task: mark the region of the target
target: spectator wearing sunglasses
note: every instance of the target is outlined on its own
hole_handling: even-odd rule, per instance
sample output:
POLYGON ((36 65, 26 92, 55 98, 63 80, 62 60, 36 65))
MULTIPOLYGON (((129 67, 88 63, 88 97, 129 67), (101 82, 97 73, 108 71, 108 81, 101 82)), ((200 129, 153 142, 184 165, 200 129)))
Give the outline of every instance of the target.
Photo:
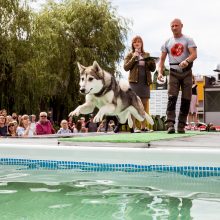
POLYGON ((9 136, 13 137, 17 136, 15 123, 13 122, 9 122, 8 127, 8 131, 7 136, 9 136))
POLYGON ((41 112, 40 111, 39 120, 36 124, 36 133, 37 135, 41 135, 54 134, 55 133, 55 129, 53 127, 51 123, 47 118, 47 113, 45 112, 41 112))

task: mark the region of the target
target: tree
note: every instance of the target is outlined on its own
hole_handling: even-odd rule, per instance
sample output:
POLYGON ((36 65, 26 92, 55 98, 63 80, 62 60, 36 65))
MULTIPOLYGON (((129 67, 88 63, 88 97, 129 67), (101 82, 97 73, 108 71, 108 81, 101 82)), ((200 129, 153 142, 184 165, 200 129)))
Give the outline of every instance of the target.
POLYGON ((48 111, 52 108, 56 120, 60 120, 68 115, 71 110, 78 106, 84 97, 79 96, 79 75, 76 63, 79 62, 86 66, 92 64, 96 59, 102 67, 113 74, 116 69, 116 64, 120 62, 125 48, 124 44, 127 34, 129 21, 117 15, 116 11, 107 0, 67 0, 60 3, 50 1, 37 13, 31 13, 26 9, 27 17, 26 22, 28 29, 25 33, 24 37, 17 40, 22 53, 15 53, 16 64, 11 66, 13 75, 12 81, 15 87, 14 91, 17 95, 14 101, 17 110, 28 113, 32 111, 36 113, 42 110, 48 111))
POLYGON ((30 24, 29 19, 30 11, 26 3, 20 5, 18 0, 0 0, 0 91, 1 95, 0 100, 0 107, 6 108, 8 110, 15 110, 16 96, 16 83, 15 76, 16 70, 19 65, 23 65, 27 60, 29 56, 26 50, 28 48, 26 39, 27 40, 30 30, 30 24))

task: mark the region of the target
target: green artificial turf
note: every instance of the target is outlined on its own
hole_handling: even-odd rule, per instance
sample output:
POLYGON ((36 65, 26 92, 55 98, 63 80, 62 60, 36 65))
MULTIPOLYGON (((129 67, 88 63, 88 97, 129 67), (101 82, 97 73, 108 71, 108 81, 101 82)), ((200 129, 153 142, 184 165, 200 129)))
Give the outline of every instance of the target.
POLYGON ((161 132, 141 133, 127 133, 109 134, 105 135, 97 133, 97 135, 87 136, 78 136, 65 138, 61 138, 59 139, 60 141, 77 142, 102 142, 121 143, 146 143, 151 141, 155 141, 169 139, 177 138, 182 137, 186 137, 193 136, 206 133, 207 132, 189 131, 188 131, 184 134, 179 134, 177 133, 173 134, 169 134, 168 135, 166 131, 161 131, 161 132))

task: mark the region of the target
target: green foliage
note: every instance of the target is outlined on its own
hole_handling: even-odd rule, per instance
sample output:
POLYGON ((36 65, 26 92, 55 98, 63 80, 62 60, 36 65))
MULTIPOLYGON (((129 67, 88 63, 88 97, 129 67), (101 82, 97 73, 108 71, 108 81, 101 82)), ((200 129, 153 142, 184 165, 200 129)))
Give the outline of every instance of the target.
POLYGON ((118 16, 116 11, 107 0, 67 0, 60 3, 55 3, 51 0, 37 13, 30 10, 27 4, 19 5, 20 1, 0 0, 0 21, 1 25, 0 34, 0 81, 1 89, 0 108, 6 108, 10 111, 15 111, 23 113, 38 113, 39 111, 53 109, 55 118, 59 120, 64 117, 80 103, 85 99, 80 96, 78 91, 79 75, 76 63, 77 61, 86 66, 91 65, 94 60, 97 60, 103 68, 112 73, 116 72, 116 65, 120 62, 125 48, 124 43, 127 35, 128 25, 128 21, 118 16))

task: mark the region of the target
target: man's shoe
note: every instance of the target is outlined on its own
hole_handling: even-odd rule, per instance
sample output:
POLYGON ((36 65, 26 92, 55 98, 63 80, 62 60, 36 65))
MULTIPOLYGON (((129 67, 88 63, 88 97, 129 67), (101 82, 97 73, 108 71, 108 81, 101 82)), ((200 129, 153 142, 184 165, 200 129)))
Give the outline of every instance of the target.
POLYGON ((167 132, 168 134, 172 134, 175 133, 174 123, 172 122, 167 122, 166 124, 167 128, 167 132))
POLYGON ((178 128, 177 129, 178 133, 183 134, 185 134, 185 124, 181 122, 178 123, 178 128))
POLYGON ((169 127, 167 130, 167 133, 170 134, 174 134, 175 132, 175 130, 174 125, 173 127, 169 127))

